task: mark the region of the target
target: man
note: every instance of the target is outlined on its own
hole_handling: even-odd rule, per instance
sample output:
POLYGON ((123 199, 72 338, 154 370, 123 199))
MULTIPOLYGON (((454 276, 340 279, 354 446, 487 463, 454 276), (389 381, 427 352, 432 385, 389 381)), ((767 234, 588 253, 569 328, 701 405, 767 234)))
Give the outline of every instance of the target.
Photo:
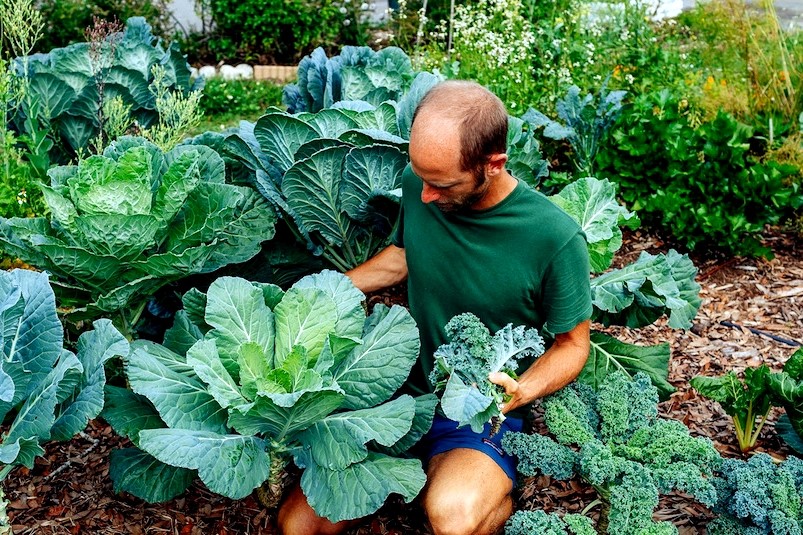
MULTIPOLYGON (((447 342, 443 328, 450 318, 465 311, 475 313, 493 332, 507 324, 536 326, 555 338, 548 350, 515 380, 504 374, 493 374, 488 378, 504 387, 511 398, 501 409, 506 414, 567 385, 579 374, 589 354, 589 319, 591 311, 587 246, 579 226, 541 194, 529 188, 505 171, 508 116, 502 101, 480 85, 463 81, 446 81, 429 90, 417 108, 409 141, 410 163, 403 177, 402 213, 393 243, 369 261, 346 274, 366 293, 407 281, 410 310, 418 325, 422 343, 419 361, 408 382, 412 390, 432 390, 425 380, 433 364, 433 353, 438 346, 447 342)), ((521 428, 521 421, 509 416, 502 431, 489 440, 488 433, 476 434, 437 415, 431 431, 420 441, 428 479, 421 499, 434 535, 484 535, 498 532, 512 512, 511 493, 515 479, 515 460, 504 454, 498 441, 505 430, 521 428)), ((315 515, 298 487, 294 489, 279 512, 279 525, 284 535, 340 534, 353 523, 333 524, 315 515)))

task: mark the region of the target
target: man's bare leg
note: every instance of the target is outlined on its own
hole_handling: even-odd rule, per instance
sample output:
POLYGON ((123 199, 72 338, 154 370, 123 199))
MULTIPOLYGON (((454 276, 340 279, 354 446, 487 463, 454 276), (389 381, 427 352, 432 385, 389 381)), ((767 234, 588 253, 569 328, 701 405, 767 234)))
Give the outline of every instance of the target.
POLYGON ((299 485, 294 485, 279 509, 277 522, 279 531, 282 535, 340 535, 350 528, 358 524, 360 520, 350 520, 333 523, 325 518, 318 516, 308 503, 299 485))
POLYGON ((480 451, 463 448, 459 448, 437 455, 431 459, 427 471, 428 481, 424 491, 423 503, 434 535, 492 535, 500 531, 512 512, 512 499, 510 495, 514 484, 501 467, 488 456, 480 451))

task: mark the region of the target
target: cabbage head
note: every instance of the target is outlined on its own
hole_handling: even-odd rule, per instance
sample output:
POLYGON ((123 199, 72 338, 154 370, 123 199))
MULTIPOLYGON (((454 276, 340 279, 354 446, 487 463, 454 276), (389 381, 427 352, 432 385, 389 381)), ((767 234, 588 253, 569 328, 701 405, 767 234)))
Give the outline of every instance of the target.
POLYGON ((125 137, 114 143, 101 155, 93 155, 76 165, 55 167, 48 172, 52 184, 43 187, 44 197, 50 213, 49 217, 0 219, 0 245, 9 253, 54 275, 63 293, 62 305, 69 304, 68 291, 75 295, 78 304, 91 303, 83 310, 91 316, 120 311, 124 326, 132 327, 150 295, 163 285, 194 273, 208 273, 230 263, 244 262, 258 253, 262 242, 274 235, 275 213, 262 196, 250 189, 225 183, 224 162, 214 150, 203 146, 180 146, 166 153, 142 138, 125 137))

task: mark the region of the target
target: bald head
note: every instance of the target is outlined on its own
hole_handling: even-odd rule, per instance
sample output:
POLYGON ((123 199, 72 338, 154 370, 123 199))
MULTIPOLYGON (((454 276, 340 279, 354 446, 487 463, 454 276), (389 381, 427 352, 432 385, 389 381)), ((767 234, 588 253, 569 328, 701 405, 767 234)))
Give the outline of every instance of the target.
POLYGON ((506 150, 508 119, 507 111, 499 98, 482 86, 474 82, 458 80, 443 81, 430 89, 420 102, 415 111, 411 133, 411 144, 416 136, 421 136, 440 139, 446 141, 443 137, 448 130, 457 138, 460 148, 460 164, 463 171, 473 171, 485 164, 492 154, 504 154, 506 150))

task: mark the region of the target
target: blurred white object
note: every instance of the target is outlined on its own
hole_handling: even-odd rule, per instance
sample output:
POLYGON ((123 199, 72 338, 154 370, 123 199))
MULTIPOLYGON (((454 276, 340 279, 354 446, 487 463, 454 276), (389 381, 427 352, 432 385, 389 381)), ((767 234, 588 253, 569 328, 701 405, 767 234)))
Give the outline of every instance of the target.
POLYGON ((240 79, 247 79, 249 80, 254 78, 254 69, 251 65, 245 64, 240 64, 235 67, 235 70, 239 76, 240 79))
POLYGON ((239 76, 239 74, 235 67, 227 64, 225 64, 220 67, 219 72, 221 78, 228 81, 237 79, 239 76))
POLYGON ((215 77, 217 74, 215 67, 210 65, 206 65, 201 67, 198 71, 198 75, 202 77, 207 78, 215 77))

